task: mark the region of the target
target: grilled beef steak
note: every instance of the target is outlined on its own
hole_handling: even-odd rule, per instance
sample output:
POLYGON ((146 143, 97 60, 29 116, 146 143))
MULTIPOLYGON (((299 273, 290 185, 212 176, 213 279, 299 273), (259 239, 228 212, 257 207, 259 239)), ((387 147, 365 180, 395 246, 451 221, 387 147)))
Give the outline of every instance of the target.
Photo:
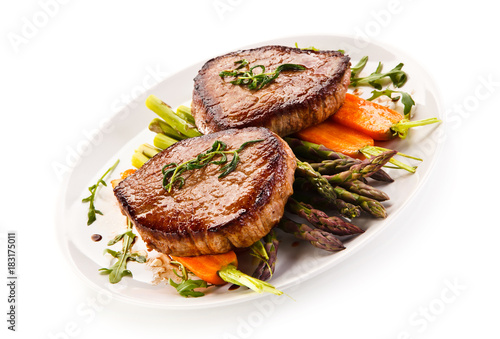
MULTIPOLYGON (((123 180, 115 187, 114 192, 124 213, 133 221, 143 240, 152 248, 164 253, 179 256, 195 256, 209 254, 225 253, 232 249, 248 247, 268 233, 278 222, 283 215, 285 203, 291 194, 296 160, 288 145, 279 137, 268 129, 251 127, 243 129, 233 129, 180 141, 155 156, 132 175, 123 180), (164 165, 174 162, 180 164, 194 158, 210 149, 216 139, 227 144, 227 150, 236 150, 245 142, 259 139, 264 140, 249 144, 239 153, 240 159, 235 170, 223 178, 219 178, 221 165, 211 164, 200 169, 188 170, 181 175, 186 179, 183 187, 175 186, 169 194, 162 186, 163 177, 162 170, 164 165)), ((232 160, 232 155, 228 155, 228 161, 232 160)))
MULTIPOLYGON (((343 103, 350 79, 350 58, 336 51, 314 51, 282 46, 266 46, 258 48, 234 52, 211 59, 203 66, 194 80, 194 88, 192 102, 192 110, 198 129, 205 134, 232 128, 239 128, 251 126, 264 126, 281 136, 291 134, 309 126, 319 123, 335 113, 343 103), (296 70, 282 71, 276 79, 261 89, 252 90, 247 87, 230 83, 234 78, 220 77, 219 72, 227 70, 234 70, 238 65, 234 62, 246 59, 249 63, 243 70, 256 65, 264 65, 266 73, 272 72, 281 64, 290 63, 305 66, 305 70, 296 70)), ((254 74, 260 73, 260 69, 253 69, 254 74)))

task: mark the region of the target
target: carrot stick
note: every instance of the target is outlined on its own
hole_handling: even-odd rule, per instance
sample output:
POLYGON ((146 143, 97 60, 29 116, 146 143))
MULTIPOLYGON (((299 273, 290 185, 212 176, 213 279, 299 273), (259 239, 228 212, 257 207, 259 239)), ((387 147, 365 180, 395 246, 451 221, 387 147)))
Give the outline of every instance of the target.
POLYGON ((121 178, 124 179, 133 174, 134 172, 135 174, 136 169, 128 169, 121 173, 121 178))
POLYGON ((330 149, 344 154, 354 158, 364 159, 366 157, 359 151, 366 146, 374 146, 374 141, 371 137, 344 125, 339 124, 329 119, 317 125, 312 126, 300 131, 295 134, 299 139, 310 142, 323 145, 330 149))
POLYGON ((237 258, 234 250, 223 254, 207 255, 192 257, 183 257, 171 256, 174 260, 179 262, 201 279, 214 285, 222 285, 226 283, 219 275, 218 272, 223 268, 231 264, 237 267, 237 258))
POLYGON ((238 270, 237 269, 237 258, 234 250, 223 254, 209 255, 205 255, 194 257, 181 257, 171 256, 172 259, 180 263, 186 268, 203 280, 214 285, 222 285, 227 282, 247 287, 259 293, 266 292, 280 295, 284 293, 266 282, 250 276, 238 270))
POLYGON ((136 170, 134 169, 129 169, 121 173, 120 178, 121 179, 117 179, 111 180, 112 187, 113 189, 123 180, 134 173, 135 173, 136 170))
POLYGON ((416 121, 410 121, 406 119, 398 112, 387 107, 383 106, 371 101, 366 100, 350 93, 346 93, 344 104, 330 119, 340 124, 350 127, 371 137, 375 140, 390 140, 398 136, 402 138, 406 138, 409 128, 440 122, 438 118, 433 118, 416 121))

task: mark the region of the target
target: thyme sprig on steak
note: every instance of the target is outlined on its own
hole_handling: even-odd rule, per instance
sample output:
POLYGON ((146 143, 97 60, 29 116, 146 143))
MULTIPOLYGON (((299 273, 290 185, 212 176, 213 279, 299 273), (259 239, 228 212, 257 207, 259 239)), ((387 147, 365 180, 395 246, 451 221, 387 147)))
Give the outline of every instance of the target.
POLYGON ((200 169, 210 164, 223 165, 219 170, 223 172, 217 177, 223 178, 236 169, 240 159, 239 154, 247 145, 262 141, 264 140, 261 139, 244 142, 238 149, 229 151, 226 144, 220 140, 216 140, 210 149, 205 152, 201 153, 195 158, 180 164, 173 162, 162 167, 163 181, 162 186, 167 192, 171 192, 175 184, 178 183, 178 188, 181 189, 185 182, 185 178, 181 176, 185 171, 191 170, 200 169), (228 154, 232 154, 233 156, 230 162, 228 162, 228 154))
POLYGON ((307 68, 301 65, 288 63, 280 65, 276 68, 274 72, 270 72, 266 73, 266 69, 264 65, 257 65, 250 67, 245 71, 243 68, 247 67, 249 63, 246 59, 242 59, 233 63, 238 66, 233 70, 226 70, 219 73, 220 78, 231 77, 235 77, 235 80, 230 81, 231 84, 245 86, 252 90, 259 90, 276 79, 282 71, 289 70, 304 70, 307 68), (256 74, 252 73, 255 68, 260 68, 261 72, 256 74))

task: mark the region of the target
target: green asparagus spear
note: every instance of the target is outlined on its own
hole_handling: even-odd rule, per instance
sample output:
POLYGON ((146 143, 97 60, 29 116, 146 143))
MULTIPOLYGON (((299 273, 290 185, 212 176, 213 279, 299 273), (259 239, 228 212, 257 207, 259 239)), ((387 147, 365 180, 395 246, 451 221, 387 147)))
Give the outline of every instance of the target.
POLYGON ((169 137, 161 133, 157 133, 154 138, 154 145, 159 148, 163 150, 169 147, 177 142, 177 140, 169 137))
POLYGON ((139 168, 143 166, 150 158, 144 155, 143 153, 135 151, 133 155, 132 154, 132 158, 131 162, 134 167, 139 168))
POLYGON ((143 166, 148 160, 161 151, 161 150, 148 144, 143 144, 137 148, 135 151, 132 157, 132 165, 137 168, 139 168, 143 166))
POLYGON ((141 153, 148 157, 149 158, 151 158, 161 151, 162 150, 148 144, 141 144, 136 151, 141 153))
POLYGON ((353 159, 338 159, 336 160, 325 160, 321 162, 315 163, 310 163, 311 167, 315 170, 324 175, 324 174, 331 175, 339 173, 348 170, 352 166, 360 162, 353 159))
POLYGON ((188 107, 183 105, 179 105, 175 113, 184 120, 193 125, 195 125, 195 120, 191 113, 191 109, 188 107))
POLYGON ((188 137, 194 137, 203 135, 196 129, 196 127, 190 124, 175 114, 171 107, 169 106, 154 95, 150 95, 146 100, 146 106, 157 114, 169 124, 173 128, 177 131, 188 137))
POLYGON ((356 217, 359 217, 361 213, 359 206, 357 206, 340 198, 337 198, 334 203, 335 203, 335 206, 342 216, 352 219, 356 217))
POLYGON ((284 139, 289 145, 293 151, 297 156, 319 162, 323 160, 328 160, 347 159, 348 157, 340 153, 331 150, 322 145, 312 143, 295 138, 285 137, 284 139))
POLYGON ((290 212, 299 216, 307 220, 315 227, 339 236, 363 233, 364 231, 358 227, 336 216, 329 216, 324 212, 314 208, 310 205, 298 201, 293 198, 289 198, 286 205, 286 209, 290 212))
POLYGON ((384 201, 389 200, 389 196, 384 192, 374 187, 359 180, 353 180, 355 181, 345 182, 338 185, 342 187, 348 191, 354 193, 379 201, 384 201))
POLYGON ((334 190, 337 195, 342 198, 343 201, 349 202, 360 206, 364 210, 374 216, 380 218, 386 218, 387 214, 385 207, 378 201, 350 192, 339 186, 335 186, 334 190))
POLYGON ((162 133, 169 137, 170 137, 177 140, 181 140, 186 138, 188 137, 184 135, 173 128, 166 122, 163 120, 159 118, 155 118, 150 122, 149 126, 149 130, 156 133, 162 133))
POLYGON ((252 276, 260 280, 265 281, 269 280, 272 276, 275 270, 275 266, 277 258, 277 254, 279 245, 275 230, 271 230, 267 235, 263 237, 264 245, 268 258, 267 261, 261 260, 259 264, 254 272, 252 276))
POLYGON ((284 216, 279 223, 278 227, 285 232, 293 234, 296 238, 309 241, 313 246, 332 252, 341 250, 346 249, 340 240, 330 233, 317 229, 312 228, 305 224, 301 224, 294 221, 284 216))

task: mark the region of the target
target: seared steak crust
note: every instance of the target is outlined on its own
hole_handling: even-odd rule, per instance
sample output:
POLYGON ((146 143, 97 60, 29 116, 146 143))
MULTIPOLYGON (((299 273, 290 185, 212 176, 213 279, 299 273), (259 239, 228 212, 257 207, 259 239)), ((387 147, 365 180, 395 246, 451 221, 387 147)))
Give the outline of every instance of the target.
MULTIPOLYGON (((268 233, 277 223, 283 214, 286 201, 291 194, 296 162, 293 153, 285 142, 275 134, 264 128, 248 128, 239 130, 234 129, 184 140, 177 143, 158 154, 145 164, 133 174, 118 184, 114 191, 122 210, 134 223, 143 240, 152 248, 164 253, 179 256, 195 256, 207 254, 225 253, 232 249, 248 247, 268 233), (245 141, 264 139, 263 141, 246 146, 240 153, 240 161, 236 169, 228 175, 219 179, 220 165, 211 164, 201 169, 186 171, 183 175, 186 179, 183 188, 175 187, 169 194, 162 186, 162 167, 172 162, 183 163, 210 149, 215 140, 226 142, 229 151, 239 148, 245 141)), ((228 155, 229 162, 233 155, 228 155)))
MULTIPOLYGON (((337 51, 314 51, 273 45, 252 49, 237 51, 214 58, 205 63, 194 80, 194 88, 192 102, 192 112, 199 130, 205 134, 231 128, 239 128, 251 126, 264 126, 281 136, 291 134, 309 126, 319 123, 335 113, 343 103, 350 79, 350 58, 337 51), (300 71, 284 71, 271 83, 259 90, 251 90, 244 86, 235 85, 230 83, 233 78, 220 78, 219 72, 235 69, 235 62, 246 58, 250 66, 264 65, 267 72, 272 72, 280 65, 286 63, 300 64, 308 69, 300 71)), ((256 68, 255 73, 260 72, 256 68)))

